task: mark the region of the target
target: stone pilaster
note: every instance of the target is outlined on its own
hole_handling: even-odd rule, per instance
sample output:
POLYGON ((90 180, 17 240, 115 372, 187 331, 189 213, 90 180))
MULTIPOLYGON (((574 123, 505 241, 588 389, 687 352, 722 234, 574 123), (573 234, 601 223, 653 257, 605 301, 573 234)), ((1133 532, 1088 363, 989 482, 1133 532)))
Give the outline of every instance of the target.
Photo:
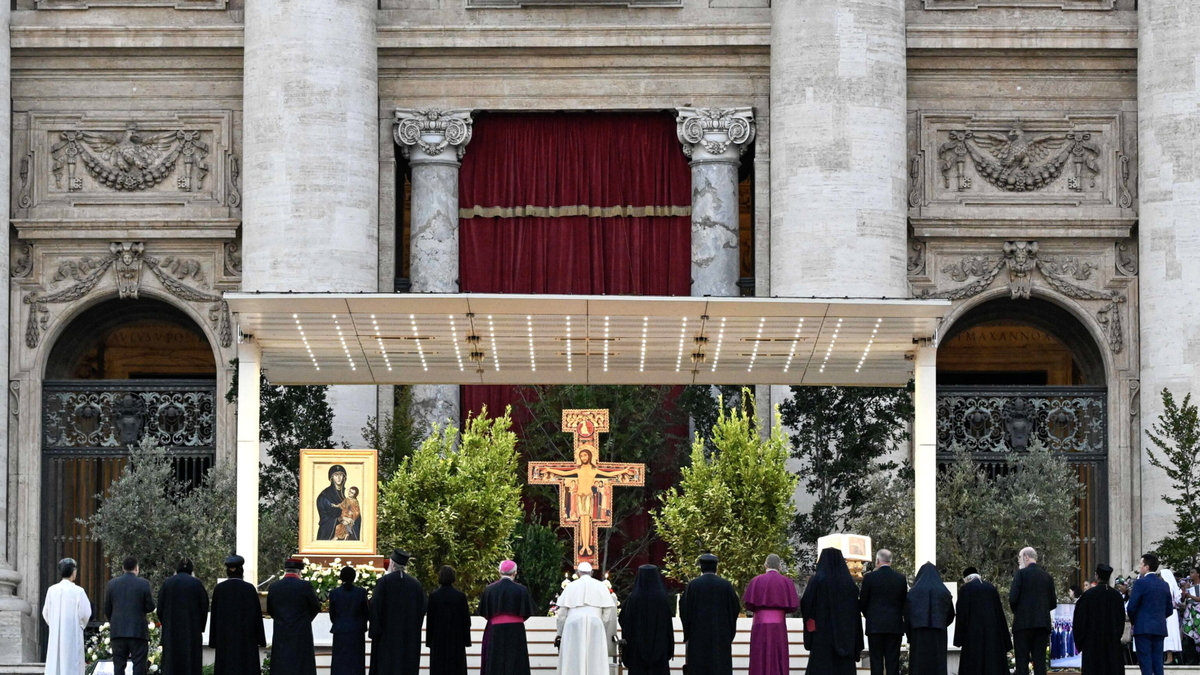
POLYGON ((693 296, 729 297, 738 295, 739 255, 738 170, 742 153, 753 143, 755 132, 752 108, 677 108, 677 133, 692 170, 691 288, 693 296))
MULTIPOLYGON (((378 169, 378 62, 376 40, 377 0, 257 0, 246 4, 244 24, 243 291, 378 292, 378 169)), ((334 440, 359 445, 367 417, 378 413, 374 386, 339 386, 330 388, 329 398, 334 410, 334 440)))
MULTIPOLYGON (((412 183, 410 257, 410 289, 416 293, 459 293, 459 209, 458 186, 460 162, 472 137, 471 110, 401 109, 395 112, 395 140, 409 162, 412 183)), ((458 423, 460 415, 459 387, 446 385, 413 385, 410 412, 415 422, 428 433, 435 426, 458 423)))
POLYGON ((770 120, 771 124, 771 294, 781 296, 909 296, 906 273, 906 61, 904 0, 811 0, 807 2, 774 2, 772 12, 770 120))
MULTIPOLYGON (((1200 307, 1194 299, 1200 286, 1200 219, 1200 148, 1197 144, 1197 117, 1200 113, 1200 24, 1200 4, 1193 2, 1141 2, 1138 11, 1139 220, 1141 361, 1141 424, 1144 429, 1155 423, 1162 410, 1161 391, 1168 388, 1179 402, 1187 392, 1200 396, 1200 307)), ((1141 458, 1141 544, 1133 553, 1135 557, 1172 530, 1173 512, 1161 496, 1170 493, 1170 484, 1164 472, 1150 465, 1145 449, 1141 458)), ((1141 448, 1150 446, 1143 434, 1141 448)))

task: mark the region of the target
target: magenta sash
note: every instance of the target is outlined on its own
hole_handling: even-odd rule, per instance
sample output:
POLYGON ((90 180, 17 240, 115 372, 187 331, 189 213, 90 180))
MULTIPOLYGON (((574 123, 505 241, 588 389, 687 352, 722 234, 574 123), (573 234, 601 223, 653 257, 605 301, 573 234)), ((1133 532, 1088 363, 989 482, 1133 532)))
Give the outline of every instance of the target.
POLYGON ((500 625, 518 623, 524 623, 525 619, 519 616, 502 614, 500 615, 496 615, 489 619, 489 625, 500 625))
POLYGON ((776 624, 785 622, 785 611, 781 609, 760 609, 754 612, 753 622, 756 624, 776 624))

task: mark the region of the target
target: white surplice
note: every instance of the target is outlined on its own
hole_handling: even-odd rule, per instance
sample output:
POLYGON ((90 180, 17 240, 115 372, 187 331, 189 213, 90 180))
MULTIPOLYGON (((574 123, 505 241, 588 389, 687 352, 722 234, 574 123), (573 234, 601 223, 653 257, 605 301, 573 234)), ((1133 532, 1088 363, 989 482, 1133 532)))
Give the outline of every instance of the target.
POLYGON ((588 576, 582 576, 567 586, 557 601, 557 633, 561 638, 559 653, 558 675, 609 675, 608 659, 614 647, 613 637, 616 633, 616 602, 609 589, 601 582, 588 576))
POLYGON ((47 591, 43 617, 49 626, 49 635, 46 660, 45 675, 81 675, 85 672, 84 647, 84 630, 91 616, 92 608, 85 591, 68 579, 64 579, 47 591))

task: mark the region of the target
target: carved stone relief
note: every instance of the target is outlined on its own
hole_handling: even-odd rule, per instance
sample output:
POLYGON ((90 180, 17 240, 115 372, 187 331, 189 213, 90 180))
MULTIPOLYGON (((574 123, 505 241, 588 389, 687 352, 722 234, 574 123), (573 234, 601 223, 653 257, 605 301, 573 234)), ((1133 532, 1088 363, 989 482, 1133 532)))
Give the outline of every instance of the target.
POLYGON ((67 175, 66 190, 73 191, 83 190, 83 177, 76 174, 84 168, 98 184, 118 190, 139 191, 153 187, 173 175, 175 186, 184 192, 199 191, 210 168, 204 161, 210 147, 200 139, 200 132, 196 130, 181 130, 151 133, 143 132, 131 121, 123 132, 113 133, 82 131, 60 131, 60 141, 50 148, 56 189, 62 189, 64 169, 67 175), (177 165, 183 166, 176 172, 177 165))
POLYGON ((1002 191, 1011 192, 1035 191, 1047 187, 1060 177, 1067 166, 1074 166, 1073 175, 1067 179, 1067 189, 1082 193, 1086 180, 1091 188, 1096 188, 1096 177, 1100 172, 1097 162, 1101 151, 1092 141, 1090 132, 1069 132, 1061 134, 1027 134, 1017 127, 1002 134, 966 130, 951 130, 947 141, 938 150, 940 169, 946 190, 951 187, 950 172, 955 169, 956 177, 954 184, 959 192, 972 189, 972 179, 963 171, 969 159, 977 175, 1002 191))
MULTIPOLYGON (((30 307, 25 334, 25 345, 31 349, 37 347, 49 323, 49 305, 70 303, 85 297, 97 288, 107 273, 111 270, 119 298, 137 299, 144 282, 143 271, 148 270, 163 288, 178 299, 203 306, 223 348, 232 346, 232 323, 229 309, 220 292, 212 289, 199 259, 176 255, 158 257, 147 255, 144 242, 112 242, 107 255, 62 259, 47 280, 47 286, 53 287, 67 281, 65 287, 46 293, 34 289, 24 295, 23 302, 30 307)), ((16 248, 31 251, 29 244, 21 242, 16 248)))
POLYGON ((1045 8, 1069 10, 1113 10, 1115 6, 1115 0, 924 0, 924 8, 928 10, 975 10, 989 8, 1045 8))
POLYGON ((1115 243, 1116 255, 1116 272, 1122 276, 1131 277, 1137 276, 1138 272, 1138 264, 1136 246, 1133 240, 1127 241, 1119 241, 1115 243))
POLYGON ((1128 299, 1122 290, 1107 288, 1098 290, 1076 283, 1092 281, 1093 273, 1100 269, 1098 264, 1081 256, 1047 256, 1038 241, 1013 240, 1004 242, 998 254, 965 256, 955 262, 941 266, 941 274, 960 285, 947 289, 922 289, 917 293, 918 297, 963 300, 979 294, 991 287, 1002 271, 1007 270, 1007 281, 1011 299, 1030 299, 1037 277, 1047 286, 1067 297, 1083 301, 1094 301, 1097 305, 1095 312, 1097 321, 1104 329, 1110 349, 1115 353, 1123 351, 1125 339, 1120 308, 1128 299))

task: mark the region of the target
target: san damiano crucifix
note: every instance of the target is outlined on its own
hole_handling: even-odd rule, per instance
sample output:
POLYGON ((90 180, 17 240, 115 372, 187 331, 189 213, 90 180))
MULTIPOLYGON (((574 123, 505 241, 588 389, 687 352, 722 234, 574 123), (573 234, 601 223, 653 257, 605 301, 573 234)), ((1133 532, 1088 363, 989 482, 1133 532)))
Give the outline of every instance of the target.
POLYGON ((645 484, 645 465, 636 463, 607 463, 599 461, 599 433, 609 432, 609 411, 604 409, 564 409, 562 413, 562 431, 574 434, 574 462, 529 462, 529 484, 556 484, 560 486, 560 526, 574 530, 574 555, 576 567, 581 561, 597 565, 597 547, 599 528, 612 526, 612 486, 641 486, 645 484))

